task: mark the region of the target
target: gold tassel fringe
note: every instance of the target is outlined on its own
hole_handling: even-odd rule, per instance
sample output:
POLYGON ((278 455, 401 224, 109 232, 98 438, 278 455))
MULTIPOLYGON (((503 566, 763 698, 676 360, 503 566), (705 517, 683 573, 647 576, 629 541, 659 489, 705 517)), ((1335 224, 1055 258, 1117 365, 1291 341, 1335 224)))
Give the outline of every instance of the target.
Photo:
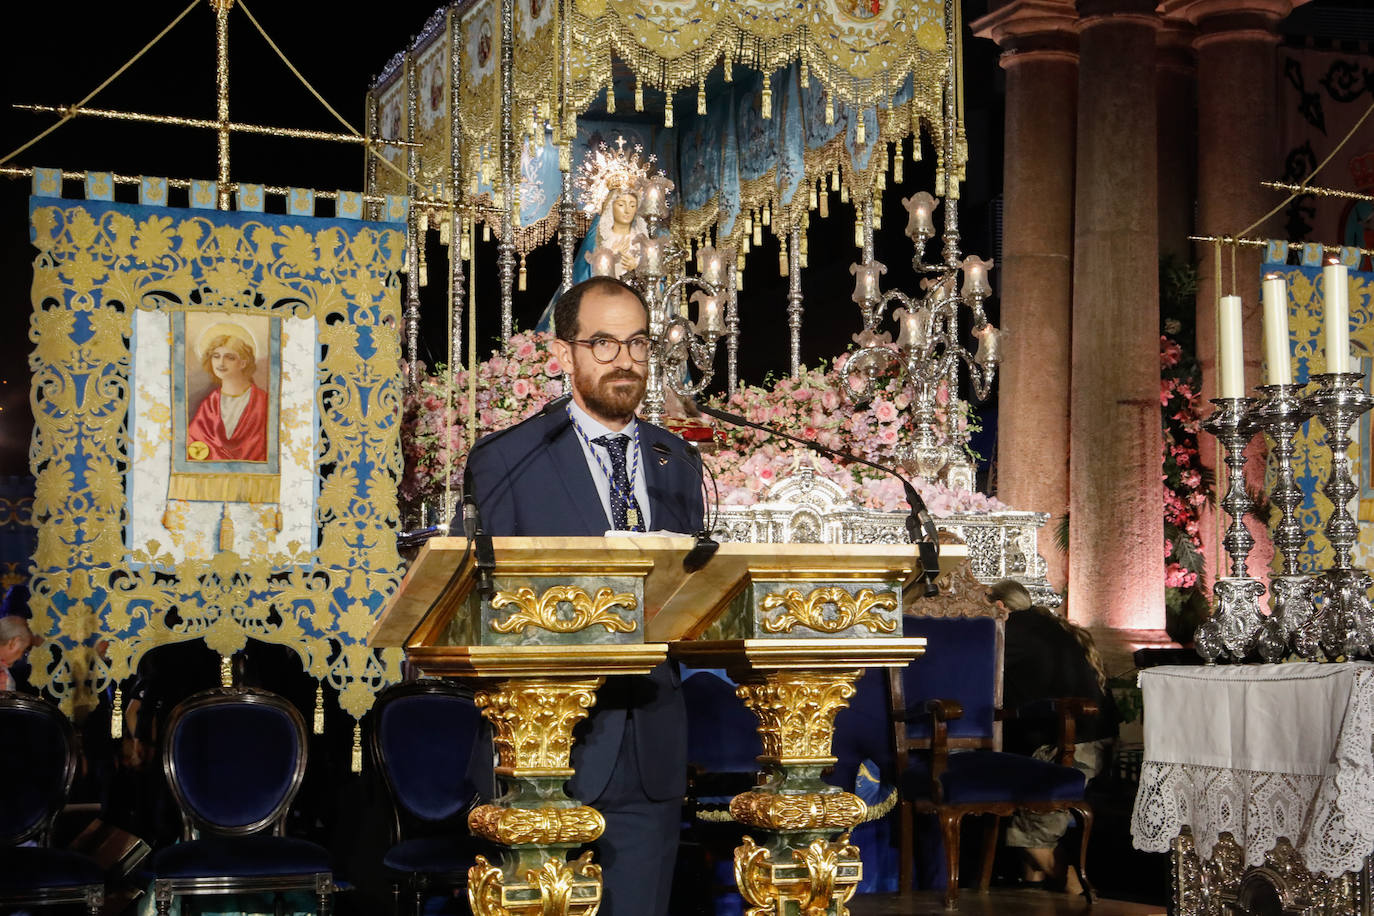
POLYGON ((313 723, 313 733, 317 735, 324 735, 324 711, 323 707, 324 699, 322 689, 322 683, 317 683, 317 687, 314 700, 313 723))
POLYGON ((233 549, 234 538, 235 532, 233 523, 227 512, 227 506, 221 518, 219 529, 219 551, 229 551, 233 549))
POLYGON ((360 723, 355 723, 353 734, 353 738, 351 762, 351 772, 356 773, 362 773, 362 761, 361 728, 360 723))
POLYGON ((111 738, 120 739, 123 735, 123 715, 122 696, 120 686, 116 683, 112 700, 110 728, 111 738))

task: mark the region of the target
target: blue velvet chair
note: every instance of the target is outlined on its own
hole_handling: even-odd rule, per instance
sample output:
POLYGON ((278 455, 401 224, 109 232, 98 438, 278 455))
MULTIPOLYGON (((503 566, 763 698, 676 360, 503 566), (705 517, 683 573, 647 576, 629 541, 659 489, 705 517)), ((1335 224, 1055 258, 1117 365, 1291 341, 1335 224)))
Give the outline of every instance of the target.
POLYGON ((47 847, 52 825, 65 803, 73 781, 77 764, 74 733, 69 720, 50 702, 12 692, 0 691, 0 802, 0 912, 11 908, 83 903, 91 916, 99 913, 104 902, 105 882, 101 869, 94 861, 76 853, 47 847))
POLYGON ((283 891, 306 891, 316 895, 320 914, 329 914, 334 888, 329 852, 313 842, 284 836, 285 818, 304 777, 307 756, 306 729, 301 715, 291 703, 278 695, 251 688, 218 688, 198 693, 179 704, 170 716, 163 751, 164 772, 183 817, 183 841, 155 852, 151 866, 158 914, 167 916, 174 897, 244 893, 274 893, 280 911, 283 891))
MULTIPOLYGON (((467 771, 482 719, 469 691, 442 681, 422 680, 392 686, 378 696, 372 715, 370 753, 384 779, 394 810, 392 845, 383 857, 383 865, 406 886, 417 915, 422 912, 424 900, 432 888, 463 888, 478 848, 466 825, 466 816, 478 793, 467 771)), ((393 885, 394 895, 399 899, 400 883, 393 885)))
POLYGON ((989 816, 979 888, 985 891, 989 885, 1001 818, 1022 810, 1035 812, 1069 810, 1081 821, 1082 833, 1078 870, 1089 901, 1095 896, 1086 874, 1086 853, 1092 822, 1092 808, 1084 799, 1085 775, 1072 766, 1074 717, 1097 712, 1090 702, 1069 699, 1053 705, 1060 718, 1061 758, 1057 764, 997 750, 1002 656, 1002 621, 995 616, 903 617, 904 636, 927 638, 927 653, 906 668, 888 671, 895 765, 902 792, 902 852, 900 884, 903 893, 911 889, 915 815, 924 812, 937 816, 944 842, 948 877, 944 902, 949 909, 958 905, 960 824, 969 813, 989 816))
POLYGON ((688 789, 684 811, 684 826, 674 884, 672 912, 737 916, 743 913, 743 903, 734 884, 733 850, 740 842, 745 829, 731 818, 728 809, 730 800, 737 794, 750 790, 758 783, 759 765, 756 758, 762 753, 757 720, 735 693, 737 686, 722 669, 694 669, 683 666, 681 674, 687 714, 688 789))

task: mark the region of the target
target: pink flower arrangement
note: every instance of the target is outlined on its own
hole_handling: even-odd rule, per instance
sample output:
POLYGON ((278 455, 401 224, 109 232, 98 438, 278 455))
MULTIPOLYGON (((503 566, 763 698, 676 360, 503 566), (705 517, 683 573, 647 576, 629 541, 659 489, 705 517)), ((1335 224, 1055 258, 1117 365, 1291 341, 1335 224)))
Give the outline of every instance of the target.
POLYGON ((1162 453, 1163 522, 1166 602, 1174 616, 1195 623, 1205 611, 1206 599, 1202 592, 1203 557, 1201 551, 1200 526, 1201 513, 1210 498, 1211 484, 1202 471, 1198 441, 1204 406, 1199 390, 1201 374, 1197 362, 1178 341, 1167 334, 1160 337, 1162 453))
MULTIPOLYGON (((446 476, 456 492, 469 444, 469 413, 473 408, 468 395, 469 372, 465 369, 450 374, 441 367, 433 374, 425 373, 417 389, 404 395, 401 434, 405 468, 400 486, 401 498, 412 505, 441 494, 446 476)), ((552 335, 545 333, 516 333, 503 349, 478 366, 475 405, 477 437, 510 426, 531 415, 564 390, 560 366, 547 348, 552 335)))
MULTIPOLYGON (((404 395, 402 437, 405 468, 400 488, 401 498, 412 505, 442 494, 446 477, 456 492, 469 443, 469 416, 475 412, 477 437, 514 425, 563 393, 565 387, 558 361, 549 351, 550 334, 519 333, 478 367, 475 403, 468 399, 468 371, 425 373, 418 387, 404 395)), ((895 449, 909 435, 902 412, 912 398, 893 373, 879 374, 879 391, 870 408, 856 412, 840 394, 840 374, 849 357, 843 354, 832 368, 808 368, 799 379, 783 378, 768 386, 741 386, 732 397, 711 399, 719 406, 831 448, 853 452, 878 463, 897 465, 895 449)), ((703 449, 705 461, 715 473, 722 505, 753 505, 775 482, 793 475, 803 459, 866 508, 884 511, 903 511, 907 504, 901 483, 861 465, 836 463, 751 431, 722 427, 717 430, 718 446, 703 449)), ((939 515, 996 511, 1007 507, 993 498, 923 481, 913 481, 931 511, 939 515)), ((937 399, 937 438, 955 442, 976 460, 966 443, 977 426, 967 406, 942 386, 937 399)))

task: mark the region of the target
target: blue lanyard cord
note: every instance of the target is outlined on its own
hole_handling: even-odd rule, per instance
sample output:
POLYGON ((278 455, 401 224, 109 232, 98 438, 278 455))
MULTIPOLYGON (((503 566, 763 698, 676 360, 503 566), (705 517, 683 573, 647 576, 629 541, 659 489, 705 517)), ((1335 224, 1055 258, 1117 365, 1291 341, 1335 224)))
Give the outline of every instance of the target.
POLYGON ((636 421, 630 447, 633 453, 627 472, 627 484, 630 489, 630 495, 624 494, 616 483, 614 476, 600 455, 599 451, 591 441, 576 419, 569 404, 568 411, 569 417, 582 442, 584 442, 596 461, 610 487, 620 499, 622 503, 628 505, 634 491, 634 483, 640 464, 639 427, 636 421))

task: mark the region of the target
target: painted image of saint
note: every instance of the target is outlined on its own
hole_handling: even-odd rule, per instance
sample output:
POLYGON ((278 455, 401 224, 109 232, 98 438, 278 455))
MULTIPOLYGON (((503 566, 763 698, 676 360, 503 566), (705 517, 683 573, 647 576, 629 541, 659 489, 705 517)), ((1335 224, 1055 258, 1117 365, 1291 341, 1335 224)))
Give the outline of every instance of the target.
POLYGON ((269 403, 267 392, 255 379, 261 347, 257 337, 244 324, 231 320, 219 320, 204 328, 196 339, 195 354, 212 387, 199 402, 186 428, 187 458, 192 461, 267 461, 269 403))

